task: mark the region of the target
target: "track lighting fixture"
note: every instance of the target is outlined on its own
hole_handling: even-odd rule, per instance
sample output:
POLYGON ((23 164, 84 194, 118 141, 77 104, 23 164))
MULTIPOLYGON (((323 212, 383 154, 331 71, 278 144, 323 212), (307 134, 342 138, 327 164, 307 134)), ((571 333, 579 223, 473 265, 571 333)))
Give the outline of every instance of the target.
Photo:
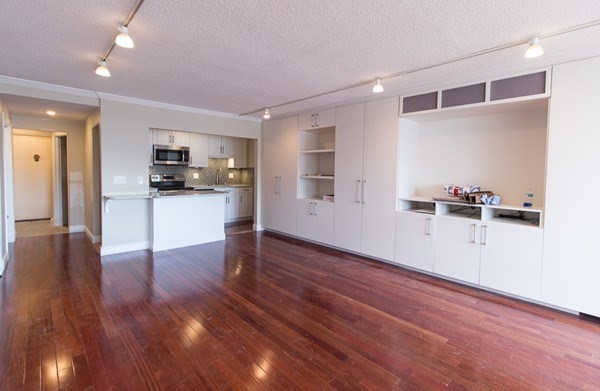
POLYGON ((381 81, 380 79, 376 79, 376 83, 373 87, 372 92, 377 93, 383 92, 384 90, 383 85, 382 87, 381 81))
POLYGON ((56 114, 56 112, 52 110, 48 110, 47 109, 46 114, 50 116, 55 116, 56 114))
POLYGON ((110 77, 111 76, 110 73, 109 68, 108 70, 106 61, 102 60, 97 61, 99 65, 96 69, 95 73, 100 76, 106 77, 110 77))
POLYGON ((117 45, 124 48, 133 48, 134 44, 132 39, 129 34, 128 29, 126 26, 123 25, 118 28, 119 33, 117 36, 115 40, 116 45, 117 45))
POLYGON ((269 119, 270 117, 270 113, 268 108, 266 108, 264 112, 263 117, 265 119, 269 119))
POLYGON ((529 40, 529 45, 524 55, 525 58, 529 59, 541 56, 544 52, 543 49, 539 43, 539 39, 538 37, 534 37, 529 40))

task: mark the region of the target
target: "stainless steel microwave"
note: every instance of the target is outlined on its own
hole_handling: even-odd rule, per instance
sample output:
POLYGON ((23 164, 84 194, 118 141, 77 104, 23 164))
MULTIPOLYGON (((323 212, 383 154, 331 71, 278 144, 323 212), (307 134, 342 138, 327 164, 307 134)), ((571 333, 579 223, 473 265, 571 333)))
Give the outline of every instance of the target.
POLYGON ((189 165, 190 150, 189 147, 182 146, 162 145, 156 145, 156 143, 153 147, 153 165, 182 165, 186 166, 189 165))

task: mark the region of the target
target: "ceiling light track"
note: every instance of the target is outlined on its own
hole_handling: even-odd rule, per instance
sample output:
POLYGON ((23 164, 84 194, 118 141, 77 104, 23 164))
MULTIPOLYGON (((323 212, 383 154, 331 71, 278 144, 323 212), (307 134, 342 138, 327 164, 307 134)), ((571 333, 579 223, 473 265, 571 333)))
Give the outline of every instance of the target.
POLYGON ((142 4, 143 4, 144 0, 137 0, 137 1, 133 8, 128 15, 122 25, 118 27, 118 34, 113 40, 111 44, 105 53, 100 59, 100 66, 96 70, 96 74, 106 77, 110 77, 110 73, 107 66, 106 62, 108 58, 117 44, 117 41, 121 42, 123 41, 126 43, 123 45, 119 45, 128 48, 133 48, 133 42, 130 37, 128 31, 128 26, 131 21, 136 14, 142 4))
MULTIPOLYGON (((526 44, 530 45, 534 40, 539 46, 539 40, 553 37, 593 27, 600 25, 600 20, 596 20, 586 23, 570 27, 546 34, 541 34, 530 38, 492 47, 432 64, 405 70, 395 73, 369 80, 356 83, 331 90, 318 93, 308 96, 273 105, 267 107, 271 109, 285 106, 328 95, 362 86, 369 85, 381 86, 381 81, 394 78, 462 61, 476 57, 526 44)), ((244 116, 264 111, 268 108, 263 107, 238 115, 244 116)), ((379 92, 379 86, 376 91, 375 86, 372 92, 379 92)))

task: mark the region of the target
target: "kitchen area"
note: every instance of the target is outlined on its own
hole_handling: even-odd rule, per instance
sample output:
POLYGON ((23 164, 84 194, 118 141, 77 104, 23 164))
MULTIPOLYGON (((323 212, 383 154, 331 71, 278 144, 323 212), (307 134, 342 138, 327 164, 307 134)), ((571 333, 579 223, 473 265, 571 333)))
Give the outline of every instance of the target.
POLYGON ((246 224, 251 230, 254 219, 254 171, 256 151, 256 141, 244 138, 159 129, 150 129, 149 142, 151 153, 149 168, 149 195, 151 203, 151 237, 150 250, 157 251, 205 243, 225 239, 225 226, 233 224, 239 225, 246 224))

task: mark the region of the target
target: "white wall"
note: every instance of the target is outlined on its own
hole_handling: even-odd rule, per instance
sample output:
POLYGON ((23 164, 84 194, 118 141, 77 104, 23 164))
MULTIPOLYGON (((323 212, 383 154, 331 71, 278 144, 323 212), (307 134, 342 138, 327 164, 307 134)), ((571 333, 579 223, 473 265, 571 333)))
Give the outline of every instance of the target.
POLYGON ((71 231, 82 231, 85 223, 84 198, 84 155, 85 151, 84 146, 84 122, 24 116, 12 115, 13 128, 62 132, 67 133, 67 153, 68 157, 67 161, 69 178, 69 226, 71 231))
POLYGON ((8 228, 7 224, 8 220, 6 217, 7 207, 7 187, 5 181, 6 177, 5 172, 7 166, 5 158, 6 136, 10 134, 10 126, 11 120, 8 112, 5 111, 3 102, 0 98, 0 110, 1 118, 0 120, 2 128, 0 130, 0 162, 2 163, 2 167, 0 170, 0 249, 0 275, 2 275, 7 261, 8 261, 8 241, 9 239, 7 234, 8 228))
POLYGON ((49 219, 53 216, 52 171, 52 139, 51 134, 45 132, 36 135, 24 134, 18 134, 19 129, 14 129, 13 142, 13 167, 15 200, 14 209, 15 220, 49 219), (36 161, 35 156, 39 156, 36 161))
MULTIPOLYGON (((101 186, 103 195, 140 194, 148 194, 148 182, 150 153, 149 146, 149 128, 158 128, 259 139, 261 126, 260 122, 222 116, 154 107, 103 99, 101 103, 101 186), (126 184, 114 184, 114 176, 125 177, 126 184), (142 177, 142 184, 137 183, 138 177, 142 177)), ((124 251, 147 248, 150 238, 150 200, 131 200, 129 201, 112 201, 108 212, 103 210, 102 219, 102 254, 124 251)))

